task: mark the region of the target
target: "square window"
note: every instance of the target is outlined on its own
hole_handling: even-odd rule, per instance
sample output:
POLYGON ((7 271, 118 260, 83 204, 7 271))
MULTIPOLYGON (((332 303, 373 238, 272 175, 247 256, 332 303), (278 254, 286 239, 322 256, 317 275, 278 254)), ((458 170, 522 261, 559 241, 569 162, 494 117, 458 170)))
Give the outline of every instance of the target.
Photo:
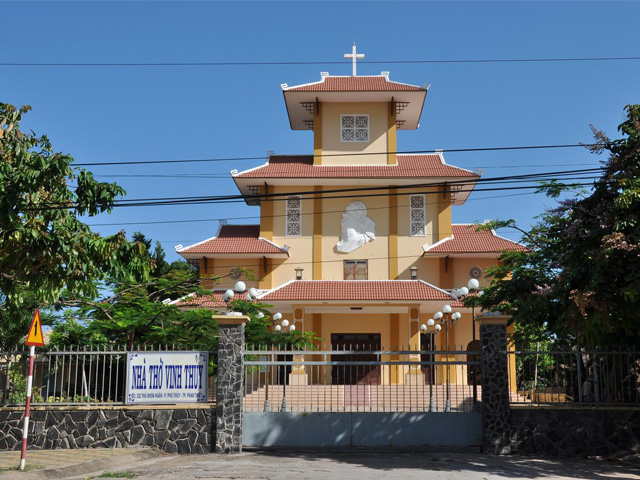
POLYGON ((369 115, 363 114, 357 115, 341 115, 340 128, 340 138, 342 142, 369 142, 369 115))

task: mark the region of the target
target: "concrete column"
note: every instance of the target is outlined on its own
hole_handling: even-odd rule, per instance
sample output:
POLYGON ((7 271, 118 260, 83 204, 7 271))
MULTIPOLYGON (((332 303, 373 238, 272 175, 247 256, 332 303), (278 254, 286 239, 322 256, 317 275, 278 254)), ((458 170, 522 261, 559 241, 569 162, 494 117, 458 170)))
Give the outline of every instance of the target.
POLYGON ((243 364, 244 344, 244 325, 250 319, 245 316, 214 315, 213 318, 218 322, 219 328, 218 355, 218 382, 216 400, 216 436, 215 449, 216 453, 240 453, 242 449, 243 392, 244 384, 244 368, 243 364))
POLYGON ((475 318, 480 330, 481 356, 482 402, 483 446, 484 453, 495 455, 509 454, 511 450, 511 425, 508 383, 507 346, 506 324, 510 317, 503 315, 484 314, 475 318))

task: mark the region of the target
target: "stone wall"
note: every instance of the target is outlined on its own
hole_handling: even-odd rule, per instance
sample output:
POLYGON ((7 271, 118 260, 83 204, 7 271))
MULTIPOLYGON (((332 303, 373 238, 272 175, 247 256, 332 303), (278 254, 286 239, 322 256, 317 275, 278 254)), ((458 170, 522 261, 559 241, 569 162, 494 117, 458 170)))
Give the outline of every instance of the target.
POLYGON ((224 318, 213 316, 218 319, 219 327, 218 356, 218 373, 216 397, 216 428, 215 453, 238 453, 242 451, 243 392, 244 386, 244 367, 243 363, 244 341, 244 321, 248 321, 247 317, 240 317, 224 318))
POLYGON ((622 456, 633 453, 640 453, 640 409, 579 409, 557 408, 511 408, 512 451, 516 453, 543 454, 561 457, 576 456, 622 456))
MULTIPOLYGON (((29 427, 28 449, 57 449, 101 447, 155 446, 168 453, 206 453, 211 452, 212 435, 214 437, 211 406, 206 408, 140 409, 131 408, 113 409, 75 409, 61 410, 32 408, 29 427)), ((16 410, 0 411, 0 450, 19 450, 22 438, 23 412, 16 410)))
POLYGON ((482 371, 482 414, 483 436, 483 453, 497 455, 510 453, 511 446, 510 421, 510 411, 508 387, 507 348, 506 323, 506 317, 491 316, 487 318, 479 317, 478 322, 480 326, 480 332, 482 371))

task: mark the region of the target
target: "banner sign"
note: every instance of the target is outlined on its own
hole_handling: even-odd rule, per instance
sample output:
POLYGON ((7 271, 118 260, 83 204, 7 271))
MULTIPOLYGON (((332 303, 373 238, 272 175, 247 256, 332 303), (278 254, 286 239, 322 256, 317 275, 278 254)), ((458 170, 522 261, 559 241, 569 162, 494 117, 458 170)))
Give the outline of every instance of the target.
POLYGON ((127 370, 125 396, 127 404, 159 404, 202 403, 207 402, 208 352, 136 352, 127 354, 127 370))

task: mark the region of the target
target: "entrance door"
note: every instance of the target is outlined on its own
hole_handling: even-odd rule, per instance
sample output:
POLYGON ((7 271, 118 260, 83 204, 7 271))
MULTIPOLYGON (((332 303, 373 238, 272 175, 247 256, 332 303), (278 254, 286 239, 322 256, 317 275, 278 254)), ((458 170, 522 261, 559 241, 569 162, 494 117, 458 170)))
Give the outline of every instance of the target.
MULTIPOLYGON (((435 351, 435 337, 433 333, 420 333, 420 347, 421 351, 426 353, 421 353, 421 362, 431 362, 435 360, 435 355, 428 353, 435 351)), ((425 379, 425 384, 435 384, 435 369, 434 365, 425 365, 421 365, 421 369, 425 379)))
MULTIPOLYGON (((380 384, 380 366, 376 365, 334 365, 332 368, 332 383, 335 385, 376 385, 380 384)), ((331 339, 332 349, 336 350, 359 351, 364 352, 380 350, 380 334, 332 334, 331 339)), ((374 362, 378 361, 378 355, 367 353, 352 353, 341 355, 332 355, 332 362, 374 362)))

